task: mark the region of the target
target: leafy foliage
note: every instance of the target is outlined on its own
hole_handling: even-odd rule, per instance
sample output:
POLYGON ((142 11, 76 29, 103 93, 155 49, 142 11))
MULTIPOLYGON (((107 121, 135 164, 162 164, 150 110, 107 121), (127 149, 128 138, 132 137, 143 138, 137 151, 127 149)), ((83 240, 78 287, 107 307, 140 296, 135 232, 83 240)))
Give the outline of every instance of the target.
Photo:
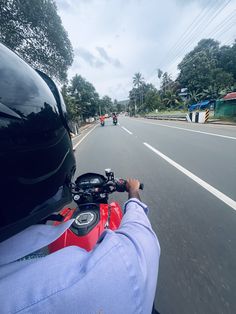
POLYGON ((180 72, 178 78, 174 81, 169 74, 158 69, 157 76, 160 80, 160 89, 158 90, 151 84, 146 84, 140 72, 134 74, 133 79, 133 87, 129 94, 129 110, 131 114, 151 112, 156 109, 161 110, 169 110, 182 108, 186 107, 188 103, 195 103, 202 100, 209 99, 215 99, 231 91, 236 90, 236 42, 231 46, 220 46, 219 42, 212 39, 202 39, 192 51, 185 56, 178 66, 180 72), (188 100, 180 97, 181 88, 187 90, 187 94, 188 100))
POLYGON ((236 40, 232 46, 233 47, 227 46, 222 46, 219 51, 218 56, 218 64, 219 68, 221 68, 226 72, 232 74, 233 77, 236 82, 236 40))
POLYGON ((158 69, 158 78, 161 79, 163 72, 161 69, 158 69))
POLYGON ((0 11, 0 41, 13 50, 19 53, 28 63, 62 82, 66 80, 68 67, 72 64, 73 58, 73 52, 71 44, 67 34, 57 13, 56 3, 52 0, 1 0, 0 11))
POLYGON ((88 118, 93 117, 97 115, 120 111, 119 110, 119 104, 115 99, 114 104, 110 97, 105 95, 100 99, 98 94, 95 89, 94 86, 80 75, 76 74, 71 80, 68 86, 64 85, 61 91, 66 104, 68 113, 70 120, 77 122, 80 120, 84 121, 88 118))
POLYGON ((99 98, 99 96, 94 87, 91 83, 87 81, 81 76, 77 74, 72 78, 72 79, 68 88, 69 96, 73 98, 73 102, 69 102, 69 104, 73 104, 77 107, 75 115, 79 113, 83 120, 87 118, 95 116, 98 112, 99 98))
POLYGON ((80 108, 77 106, 75 97, 71 96, 69 93, 67 85, 63 85, 61 92, 65 102, 67 109, 67 113, 70 121, 71 120, 75 122, 78 122, 80 117, 80 108))
POLYGON ((134 74, 133 79, 133 83, 134 87, 138 87, 138 88, 143 84, 144 80, 141 73, 139 72, 138 72, 134 74))
MULTIPOLYGON (((140 83, 135 83, 135 79, 134 82, 134 86, 130 92, 129 93, 129 110, 131 114, 133 114, 145 112, 156 109, 160 106, 160 95, 156 88, 151 84, 146 84, 143 78, 140 83)), ((141 75, 138 77, 142 77, 141 75)))
POLYGON ((166 91, 171 89, 172 87, 173 89, 174 82, 171 78, 171 76, 166 72, 162 75, 161 84, 161 90, 165 93, 166 91))
POLYGON ((104 96, 104 98, 103 96, 101 100, 100 98, 100 103, 101 113, 103 114, 110 113, 116 110, 115 109, 115 108, 113 104, 112 99, 108 96, 104 96))
POLYGON ((189 91, 203 95, 199 98, 217 98, 220 94, 222 89, 230 89, 235 80, 236 68, 234 61, 236 61, 235 52, 236 54, 236 44, 231 47, 224 46, 220 47, 218 42, 212 39, 205 39, 200 41, 196 47, 191 52, 187 54, 179 65, 180 72, 178 80, 182 86, 187 87, 189 91))

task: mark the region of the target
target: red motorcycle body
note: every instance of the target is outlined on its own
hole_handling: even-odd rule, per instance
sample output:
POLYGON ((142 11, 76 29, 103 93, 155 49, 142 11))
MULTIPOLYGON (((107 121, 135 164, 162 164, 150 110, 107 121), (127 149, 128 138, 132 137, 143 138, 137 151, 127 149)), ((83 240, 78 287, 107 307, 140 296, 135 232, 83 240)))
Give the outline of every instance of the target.
POLYGON ((59 222, 55 222, 54 225, 57 225, 67 221, 73 218, 75 220, 71 227, 64 232, 58 239, 49 245, 49 249, 50 253, 61 249, 68 246, 78 246, 88 251, 92 250, 96 244, 100 236, 106 228, 107 229, 115 230, 119 227, 122 217, 122 210, 120 206, 117 202, 113 202, 109 204, 84 204, 74 209, 67 208, 62 210, 60 214, 63 218, 63 220, 59 222))

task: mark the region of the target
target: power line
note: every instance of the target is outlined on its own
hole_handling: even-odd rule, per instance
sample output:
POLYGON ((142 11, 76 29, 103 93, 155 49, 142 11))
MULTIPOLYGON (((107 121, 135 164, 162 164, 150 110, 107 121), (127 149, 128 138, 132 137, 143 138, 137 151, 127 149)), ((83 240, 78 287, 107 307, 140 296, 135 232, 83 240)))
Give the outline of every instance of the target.
MULTIPOLYGON (((234 20, 233 22, 226 24, 224 28, 221 30, 220 35, 218 35, 219 38, 230 29, 227 29, 235 24, 234 20)), ((182 65, 186 65, 188 63, 192 61, 197 57, 195 56, 193 56, 193 57, 187 60, 186 62, 182 63, 182 65)), ((215 35, 214 33, 213 35, 215 35)))
MULTIPOLYGON (((227 31, 226 26, 228 29, 229 25, 230 27, 234 24, 229 22, 234 18, 234 12, 232 12, 228 17, 227 22, 225 25, 225 21, 221 22, 214 30, 214 32, 211 32, 207 35, 214 34, 214 35, 217 34, 220 30, 220 37, 227 31), (224 24, 223 33, 221 27, 221 26, 224 24)), ((205 27, 211 24, 214 19, 225 9, 230 2, 232 0, 230 0, 220 5, 220 6, 210 20, 206 25, 203 25, 203 27, 205 27)), ((189 46, 189 42, 193 39, 191 37, 186 43, 185 47, 182 49, 186 50, 189 46)), ((196 29, 195 27, 195 32, 198 31, 199 31, 202 29, 202 25, 200 23, 196 29)), ((179 53, 172 61, 170 64, 173 64, 176 59, 177 61, 177 58, 181 56, 180 55, 179 53)), ((147 79, 151 81, 156 77, 152 77, 152 75, 147 79)), ((199 17, 204 12, 202 12, 197 16, 199 17)), ((195 25, 195 23, 190 24, 193 25, 195 25)), ((188 62, 192 60, 190 59, 189 59, 188 62)), ((155 72, 157 70, 154 70, 154 74, 155 72)))
POLYGON ((225 45, 231 45, 235 44, 235 38, 232 43, 232 39, 228 40, 222 44, 225 45))
MULTIPOLYGON (((212 32, 211 31, 211 35, 215 36, 220 30, 220 34, 218 35, 218 39, 219 38, 225 33, 230 30, 228 29, 235 24, 235 20, 231 21, 234 17, 235 19, 235 15, 234 15, 232 16, 231 17, 231 18, 227 20, 227 23, 224 22, 225 24, 223 28, 219 29, 218 28, 217 26, 218 31, 214 33, 212 32)), ((193 56, 193 57, 187 60, 186 62, 182 63, 182 65, 184 65, 188 63, 189 62, 194 60, 196 56, 193 56)), ((171 70, 175 67, 174 66, 169 69, 171 70)), ((221 22, 220 27, 222 24, 221 22)))
MULTIPOLYGON (((186 61, 186 62, 181 65, 186 65, 188 63, 192 61, 194 61, 194 60, 196 57, 196 55, 194 56, 186 61)), ((231 45, 233 44, 232 39, 231 39, 227 41, 223 44, 226 45, 231 44, 231 45)), ((173 84, 173 82, 171 82, 167 84, 164 86, 168 86, 173 84)), ((177 78, 177 74, 176 77, 173 77, 172 75, 172 79, 173 81, 177 78)), ((222 34, 226 32, 225 30, 222 34)), ((231 25, 234 25, 232 22, 231 25)), ((169 73, 171 73, 170 71, 169 73)))
MULTIPOLYGON (((193 42, 194 42, 199 38, 199 34, 201 34, 203 29, 204 29, 211 24, 211 23, 215 18, 222 10, 222 7, 224 7, 224 3, 223 5, 220 5, 213 16, 207 24, 203 23, 199 24, 197 28, 195 29, 195 33, 189 38, 188 39, 184 44, 186 46, 182 47, 182 51, 178 52, 174 59, 172 59, 172 63, 183 54, 181 53, 184 49, 184 52, 191 46, 193 42)), ((227 1, 229 2, 231 0, 227 1)))
POLYGON ((236 14, 234 10, 227 18, 227 19, 224 19, 215 29, 206 35, 207 36, 212 36, 213 33, 215 35, 218 31, 218 30, 222 29, 220 28, 226 24, 226 23, 225 24, 226 20, 227 20, 227 22, 228 22, 235 18, 236 14))
MULTIPOLYGON (((210 25, 213 21, 225 8, 230 2, 232 0, 228 0, 226 3, 220 6, 210 20, 204 27, 206 27, 210 25)), ((193 38, 190 38, 183 49, 183 52, 179 53, 174 59, 173 58, 170 64, 173 64, 176 59, 177 59, 183 55, 183 53, 187 53, 186 52, 190 46, 191 46, 194 41, 194 40, 193 38)), ((201 37, 202 36, 201 33, 202 28, 200 27, 196 29, 196 32, 198 32, 198 34, 196 38, 195 36, 195 41, 198 40, 199 40, 199 33, 201 37)))
MULTIPOLYGON (((199 19, 203 19, 210 9, 211 12, 212 8, 208 9, 207 8, 209 3, 212 2, 212 0, 208 0, 208 1, 204 8, 203 9, 194 20, 188 27, 188 31, 183 33, 183 36, 180 36, 179 39, 183 40, 190 34, 191 34, 194 29, 198 24, 198 21, 199 19), (206 9, 206 13, 205 11, 206 9)), ((171 49, 163 59, 162 59, 161 63, 163 63, 162 61, 164 61, 167 57, 169 53, 169 59, 173 53, 173 49, 177 47, 174 47, 177 46, 178 47, 181 43, 178 39, 174 45, 173 45, 171 49)), ((152 80, 151 77, 154 76, 155 71, 157 71, 157 69, 156 68, 148 78, 147 80, 152 80)), ((215 2, 214 0, 213 1, 215 2)))
POLYGON ((198 24, 199 20, 203 18, 205 15, 208 10, 209 12, 209 8, 207 9, 209 3, 213 1, 211 0, 209 0, 203 9, 196 17, 193 21, 188 27, 188 28, 187 32, 182 33, 182 34, 175 43, 169 50, 168 52, 162 60, 161 59, 160 65, 162 65, 164 61, 164 60, 169 59, 176 49, 178 49, 181 44, 181 41, 184 41, 189 34, 190 33, 191 35, 191 33, 198 24), (206 9, 206 13, 205 11, 206 9))
MULTIPOLYGON (((211 15, 215 8, 217 12, 221 6, 220 2, 215 2, 215 6, 214 4, 213 7, 211 7, 201 16, 202 22, 201 22, 194 26, 194 28, 190 31, 191 32, 187 31, 188 36, 185 36, 185 38, 179 42, 179 43, 176 49, 173 51, 172 52, 171 56, 169 56, 168 60, 170 60, 176 58, 183 49, 183 46, 185 50, 185 48, 188 43, 193 40, 193 37, 195 37, 199 35, 199 31, 205 26, 205 22, 211 15)), ((167 62, 170 63, 170 62, 171 61, 167 62)))

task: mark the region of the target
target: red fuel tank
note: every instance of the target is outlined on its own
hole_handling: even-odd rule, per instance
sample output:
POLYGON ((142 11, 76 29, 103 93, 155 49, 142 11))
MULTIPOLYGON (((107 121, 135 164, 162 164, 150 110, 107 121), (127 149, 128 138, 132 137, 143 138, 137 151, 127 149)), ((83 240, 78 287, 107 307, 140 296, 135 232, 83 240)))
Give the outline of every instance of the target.
POLYGON ((70 228, 65 231, 59 238, 49 245, 49 249, 50 253, 61 249, 68 246, 78 246, 88 251, 92 250, 99 238, 103 231, 106 229, 116 230, 119 226, 122 218, 122 210, 118 202, 113 202, 110 204, 84 204, 80 206, 76 209, 71 209, 67 208, 62 210, 60 213, 65 219, 61 222, 55 222, 54 225, 57 225, 70 219, 73 218, 75 219, 73 223, 70 228))

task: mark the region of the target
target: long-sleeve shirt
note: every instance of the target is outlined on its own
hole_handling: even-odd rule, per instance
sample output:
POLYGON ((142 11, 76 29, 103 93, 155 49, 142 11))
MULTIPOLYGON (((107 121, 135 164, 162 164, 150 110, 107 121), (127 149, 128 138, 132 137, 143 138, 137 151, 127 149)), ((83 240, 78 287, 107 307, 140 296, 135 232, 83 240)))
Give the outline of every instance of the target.
POLYGON ((67 230, 73 221, 71 220, 58 226, 44 225, 34 225, 13 236, 0 244, 0 313, 50 313, 113 314, 151 313, 152 306, 155 294, 159 263, 160 249, 158 241, 147 216, 147 206, 135 199, 130 199, 125 205, 125 212, 119 228, 115 231, 107 230, 102 234, 93 250, 88 252, 81 248, 74 246, 69 246, 51 254, 44 254, 42 249, 51 243, 67 230))

